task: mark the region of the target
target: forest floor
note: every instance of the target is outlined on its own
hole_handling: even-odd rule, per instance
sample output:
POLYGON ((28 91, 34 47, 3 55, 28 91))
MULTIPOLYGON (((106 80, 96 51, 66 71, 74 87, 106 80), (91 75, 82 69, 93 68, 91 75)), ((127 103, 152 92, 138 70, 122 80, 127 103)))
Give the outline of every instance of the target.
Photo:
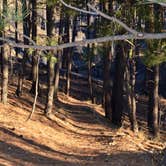
POLYGON ((24 93, 21 98, 16 98, 14 94, 15 90, 15 85, 11 85, 9 89, 9 104, 6 106, 0 104, 0 165, 5 166, 22 166, 45 165, 52 166, 56 165, 65 166, 73 165, 77 166, 81 165, 108 166, 154 166, 160 165, 164 155, 163 155, 166 144, 166 134, 164 130, 161 134, 161 137, 155 140, 151 140, 147 135, 145 130, 140 131, 138 134, 134 134, 129 128, 127 119, 125 120, 125 124, 119 129, 118 129, 111 125, 104 118, 101 106, 91 104, 90 102, 77 100, 66 96, 62 93, 59 93, 59 101, 56 101, 54 109, 54 113, 50 118, 46 118, 43 113, 45 100, 44 96, 40 96, 37 103, 37 108, 30 121, 27 121, 33 102, 33 96, 28 93, 29 85, 27 81, 27 86, 24 90, 24 93))

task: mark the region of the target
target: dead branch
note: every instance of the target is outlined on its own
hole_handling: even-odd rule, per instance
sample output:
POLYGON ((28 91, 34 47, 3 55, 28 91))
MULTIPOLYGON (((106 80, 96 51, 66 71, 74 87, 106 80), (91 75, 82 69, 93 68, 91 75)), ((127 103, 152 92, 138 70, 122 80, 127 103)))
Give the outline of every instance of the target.
POLYGON ((146 39, 165 39, 166 37, 166 33, 144 33, 139 36, 139 35, 130 34, 124 35, 120 35, 101 37, 93 39, 87 39, 80 41, 73 42, 69 43, 66 43, 58 45, 52 46, 32 45, 25 45, 20 43, 16 43, 8 38, 6 38, 0 37, 0 40, 3 41, 7 42, 11 47, 21 48, 34 49, 43 51, 48 50, 61 50, 65 48, 74 47, 82 46, 86 46, 87 44, 100 43, 112 41, 128 40, 133 39, 141 39, 139 40, 146 39))
POLYGON ((36 82, 36 83, 35 87, 36 86, 35 96, 33 104, 32 110, 27 120, 27 121, 31 119, 32 116, 35 111, 36 105, 38 94, 38 90, 39 76, 39 61, 40 57, 38 55, 37 58, 37 68, 36 75, 37 73, 36 82))

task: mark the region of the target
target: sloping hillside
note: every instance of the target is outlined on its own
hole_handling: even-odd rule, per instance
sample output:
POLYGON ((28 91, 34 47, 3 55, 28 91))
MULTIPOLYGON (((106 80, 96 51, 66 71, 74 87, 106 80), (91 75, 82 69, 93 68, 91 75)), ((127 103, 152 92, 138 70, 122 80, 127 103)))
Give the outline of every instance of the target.
POLYGON ((23 90, 27 93, 20 98, 15 98, 14 95, 15 86, 10 86, 10 95, 9 104, 6 106, 0 104, 0 164, 5 166, 26 165, 30 166, 33 165, 77 165, 92 165, 96 166, 113 165, 120 166, 124 165, 139 166, 157 165, 162 160, 163 156, 162 152, 166 144, 164 138, 159 140, 154 141, 147 139, 146 134, 142 131, 140 135, 135 135, 128 129, 127 120, 123 128, 117 129, 109 124, 103 117, 102 108, 99 106, 90 104, 87 102, 76 100, 72 98, 68 98, 63 94, 59 92, 59 101, 56 101, 54 111, 55 114, 48 119, 43 115, 44 101, 44 97, 40 97, 37 105, 37 109, 31 120, 26 121, 32 106, 33 97, 28 93, 26 88, 23 90))

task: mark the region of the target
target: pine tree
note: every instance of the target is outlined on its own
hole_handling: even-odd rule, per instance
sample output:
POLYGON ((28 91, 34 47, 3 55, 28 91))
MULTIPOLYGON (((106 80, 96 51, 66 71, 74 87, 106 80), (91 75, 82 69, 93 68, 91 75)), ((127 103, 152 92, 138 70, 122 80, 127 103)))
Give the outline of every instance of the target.
MULTIPOLYGON (((31 24, 32 30, 32 39, 36 44, 37 40, 37 0, 33 0, 31 1, 32 7, 32 18, 31 23, 32 25, 31 24)), ((35 94, 36 88, 37 72, 37 67, 38 69, 37 63, 38 65, 38 59, 37 52, 35 49, 32 54, 32 84, 30 92, 34 94, 35 94)))
MULTIPOLYGON (((1 92, 2 96, 2 102, 3 104, 7 104, 8 94, 8 82, 9 68, 8 64, 9 58, 9 46, 5 43, 3 43, 3 47, 1 51, 2 61, 2 94, 1 92)), ((6 18, 4 17, 7 17, 7 0, 3 0, 3 12, 2 21, 4 21, 4 25, 2 31, 2 36, 5 37, 5 20, 6 18)))
MULTIPOLYGON (((22 10, 23 26, 23 34, 25 35, 23 38, 24 42, 25 45, 29 45, 29 40, 25 37, 25 36, 29 37, 30 37, 31 24, 30 23, 30 11, 29 13, 30 7, 30 2, 29 2, 25 0, 21 0, 22 6, 22 10)), ((23 83, 25 78, 26 72, 26 61, 30 60, 29 59, 28 54, 28 49, 24 49, 24 54, 22 59, 21 64, 18 75, 18 82, 16 92, 15 92, 17 96, 20 96, 22 93, 23 83)))

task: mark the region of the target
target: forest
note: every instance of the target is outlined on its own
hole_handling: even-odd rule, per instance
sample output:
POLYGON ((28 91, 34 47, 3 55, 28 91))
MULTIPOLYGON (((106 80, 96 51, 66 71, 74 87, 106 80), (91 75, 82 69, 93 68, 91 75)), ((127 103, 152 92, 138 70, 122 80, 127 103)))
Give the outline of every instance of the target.
POLYGON ((77 165, 114 166, 166 166, 166 160, 166 36, 166 0, 41 0, 0 0, 0 88, 1 92, 0 113, 0 165, 5 166, 25 165, 72 166, 77 165))

